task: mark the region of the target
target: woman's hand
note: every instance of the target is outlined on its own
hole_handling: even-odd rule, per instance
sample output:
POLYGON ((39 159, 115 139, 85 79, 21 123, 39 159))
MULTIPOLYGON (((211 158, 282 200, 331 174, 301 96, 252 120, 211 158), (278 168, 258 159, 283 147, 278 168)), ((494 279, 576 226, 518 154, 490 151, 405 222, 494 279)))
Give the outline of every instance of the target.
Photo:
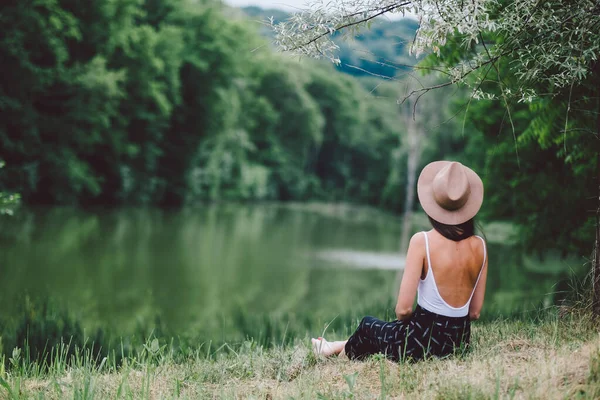
POLYGON ((404 320, 409 319, 413 312, 412 307, 404 309, 399 309, 397 305, 395 312, 396 316, 398 320, 404 320))

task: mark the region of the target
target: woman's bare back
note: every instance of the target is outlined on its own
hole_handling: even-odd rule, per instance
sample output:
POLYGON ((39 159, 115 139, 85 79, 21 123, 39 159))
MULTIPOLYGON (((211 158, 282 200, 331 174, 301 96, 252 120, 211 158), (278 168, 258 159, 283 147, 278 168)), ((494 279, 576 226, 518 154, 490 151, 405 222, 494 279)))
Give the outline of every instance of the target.
POLYGON ((427 232, 429 243, 432 268, 428 265, 426 254, 423 259, 423 266, 422 280, 433 268, 433 275, 440 295, 447 304, 453 307, 462 307, 467 303, 473 291, 484 261, 484 248, 481 240, 474 236, 463 240, 459 242, 455 242, 444 237, 435 230, 427 232))

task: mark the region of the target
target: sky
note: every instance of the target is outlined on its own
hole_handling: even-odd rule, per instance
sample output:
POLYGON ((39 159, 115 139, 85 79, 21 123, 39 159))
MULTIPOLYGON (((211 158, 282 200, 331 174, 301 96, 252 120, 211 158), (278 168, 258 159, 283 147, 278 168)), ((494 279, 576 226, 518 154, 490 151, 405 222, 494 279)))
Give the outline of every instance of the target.
POLYGON ((269 9, 271 8, 282 9, 287 11, 291 11, 300 8, 305 8, 306 0, 225 0, 226 3, 233 6, 240 7, 252 5, 258 6, 269 9))
MULTIPOLYGON (((280 9, 286 11, 295 11, 306 8, 307 0, 224 0, 225 3, 235 7, 254 6, 258 6, 265 9, 280 9)), ((403 15, 386 13, 385 16, 393 20, 401 19, 403 15)), ((410 18, 410 13, 406 15, 410 18)))

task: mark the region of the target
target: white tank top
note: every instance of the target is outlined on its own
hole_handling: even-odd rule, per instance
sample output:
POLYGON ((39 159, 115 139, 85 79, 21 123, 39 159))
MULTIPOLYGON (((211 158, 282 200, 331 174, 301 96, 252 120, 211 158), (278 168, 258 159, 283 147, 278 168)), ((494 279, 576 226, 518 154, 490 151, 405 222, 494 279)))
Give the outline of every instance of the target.
POLYGON ((429 267, 425 279, 420 279, 418 286, 418 294, 417 303, 423 308, 437 314, 450 317, 463 317, 467 315, 469 311, 469 306, 478 283, 486 260, 486 253, 485 242, 483 238, 476 236, 483 242, 484 256, 482 266, 471 295, 466 304, 461 307, 453 307, 449 305, 444 301, 439 292, 436 284, 431 263, 428 237, 426 232, 422 232, 425 237, 427 260, 429 267))

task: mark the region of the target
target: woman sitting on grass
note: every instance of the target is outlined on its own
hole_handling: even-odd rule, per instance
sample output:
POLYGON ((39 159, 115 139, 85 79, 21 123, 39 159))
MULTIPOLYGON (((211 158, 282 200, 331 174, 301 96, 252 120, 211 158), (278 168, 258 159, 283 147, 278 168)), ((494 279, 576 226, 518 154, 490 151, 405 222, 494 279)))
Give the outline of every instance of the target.
POLYGON ((410 241, 396 308, 397 320, 388 322, 371 317, 363 318, 354 334, 346 341, 329 342, 322 338, 312 339, 313 349, 317 355, 329 356, 338 354, 347 356, 351 359, 362 359, 372 354, 381 353, 396 361, 408 359, 419 360, 429 356, 442 357, 453 353, 458 348, 467 348, 470 338, 470 321, 478 318, 483 304, 487 272, 487 262, 485 242, 481 237, 474 235, 474 218, 481 206, 483 199, 483 183, 475 172, 457 162, 438 161, 427 165, 421 173, 418 182, 418 194, 419 200, 434 229, 415 234, 410 241), (412 308, 416 294, 418 306, 412 308))

